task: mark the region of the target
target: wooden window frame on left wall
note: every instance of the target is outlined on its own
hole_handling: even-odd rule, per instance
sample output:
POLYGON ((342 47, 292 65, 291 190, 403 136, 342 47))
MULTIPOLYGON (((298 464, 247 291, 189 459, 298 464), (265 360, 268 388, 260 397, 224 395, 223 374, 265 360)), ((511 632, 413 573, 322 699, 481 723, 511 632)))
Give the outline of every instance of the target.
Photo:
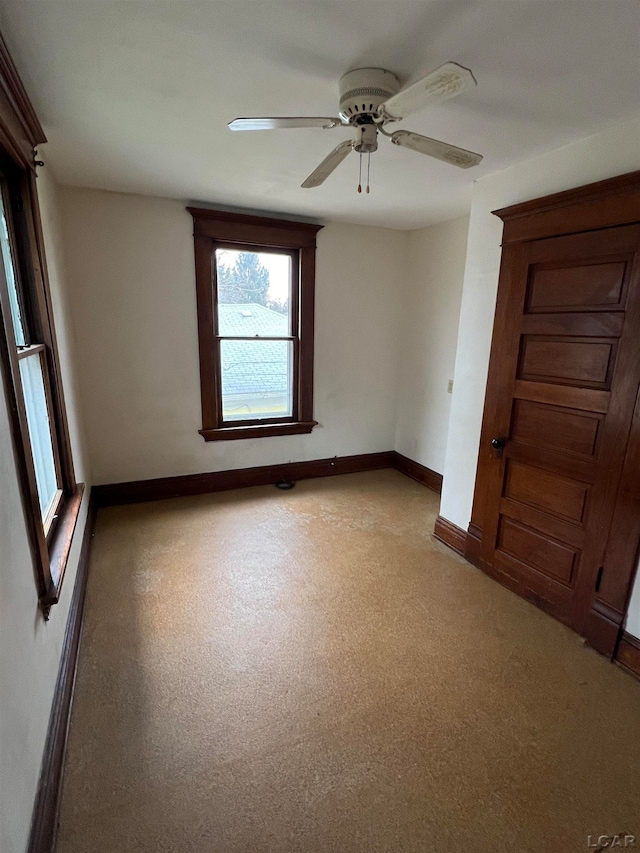
POLYGON ((36 147, 47 140, 3 40, 0 35, 0 163, 8 204, 7 215, 10 219, 21 298, 25 315, 36 342, 30 349, 40 351, 46 368, 44 377, 53 441, 53 449, 60 491, 53 521, 46 532, 40 510, 35 471, 19 368, 19 355, 14 333, 7 283, 0 275, 0 359, 13 442, 15 460, 32 558, 38 601, 46 619, 52 606, 58 602, 85 485, 76 483, 52 309, 36 183, 36 147))

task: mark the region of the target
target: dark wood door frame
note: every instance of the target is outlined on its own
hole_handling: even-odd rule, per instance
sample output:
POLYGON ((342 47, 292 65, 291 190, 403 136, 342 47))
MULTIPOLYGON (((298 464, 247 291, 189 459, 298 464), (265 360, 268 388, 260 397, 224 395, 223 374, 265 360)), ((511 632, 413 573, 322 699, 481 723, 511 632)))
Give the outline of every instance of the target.
MULTIPOLYGON (((609 657, 613 657, 622 636, 622 630, 634 580, 640 547, 640 391, 635 390, 638 396, 606 551, 601 583, 596 594, 595 588, 583 631, 590 645, 609 657)), ((503 247, 528 241, 578 233, 640 222, 640 171, 636 171, 492 212, 503 220, 503 247)), ((497 335, 492 342, 473 508, 465 546, 465 556, 476 565, 480 565, 485 494, 481 480, 482 458, 490 441, 493 426, 492 397, 498 390, 492 385, 492 368, 501 357, 500 339, 497 335)), ((508 321, 509 269, 503 262, 500 272, 494 328, 503 328, 508 321)))

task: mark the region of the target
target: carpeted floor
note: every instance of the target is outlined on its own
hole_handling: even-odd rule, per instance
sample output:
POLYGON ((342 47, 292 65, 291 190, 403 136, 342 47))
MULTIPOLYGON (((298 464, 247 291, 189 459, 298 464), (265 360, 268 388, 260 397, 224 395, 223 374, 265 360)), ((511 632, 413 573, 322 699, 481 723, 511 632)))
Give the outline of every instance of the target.
POLYGON ((410 853, 453 851, 531 853, 587 850, 588 835, 640 834, 640 683, 583 646, 569 630, 495 583, 432 538, 438 496, 393 470, 301 482, 289 493, 266 487, 103 510, 99 514, 67 759, 58 853, 410 853))

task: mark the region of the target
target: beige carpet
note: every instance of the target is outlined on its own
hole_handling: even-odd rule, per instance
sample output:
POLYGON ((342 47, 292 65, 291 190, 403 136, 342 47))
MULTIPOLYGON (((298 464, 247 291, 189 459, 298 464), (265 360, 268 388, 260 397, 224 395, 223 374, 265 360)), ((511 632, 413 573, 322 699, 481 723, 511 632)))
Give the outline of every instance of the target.
POLYGON ((289 493, 267 487, 104 510, 99 514, 69 744, 58 853, 126 853, 130 851, 197 853, 423 853, 434 851, 584 851, 589 834, 640 833, 640 683, 583 646, 569 630, 498 585, 431 537, 438 496, 392 470, 301 482, 289 493))

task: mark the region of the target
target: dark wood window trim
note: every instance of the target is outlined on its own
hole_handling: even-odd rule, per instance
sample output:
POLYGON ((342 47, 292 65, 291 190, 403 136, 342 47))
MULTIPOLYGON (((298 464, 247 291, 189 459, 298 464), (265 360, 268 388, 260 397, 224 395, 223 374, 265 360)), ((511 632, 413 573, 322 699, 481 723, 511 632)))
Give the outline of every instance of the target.
POLYGON ((310 433, 317 422, 313 420, 313 373, 315 266, 316 236, 322 225, 198 208, 187 207, 194 220, 194 236, 202 412, 202 428, 199 432, 206 441, 228 440, 310 433), (292 302, 293 330, 290 339, 294 341, 294 401, 292 417, 268 420, 227 422, 222 421, 218 338, 216 334, 216 288, 215 249, 220 246, 242 248, 251 251, 278 251, 292 255, 294 272, 292 302))
POLYGON ((0 35, 0 165, 15 268, 19 280, 17 284, 20 307, 28 328, 28 347, 17 348, 7 285, 3 270, 0 274, 0 354, 16 463, 33 562, 38 597, 45 616, 59 599, 84 487, 76 483, 71 450, 44 250, 44 242, 37 195, 35 150, 46 138, 3 40, 0 35), (45 529, 40 510, 34 465, 19 367, 20 359, 38 353, 42 359, 46 401, 51 423, 56 474, 59 490, 45 529))

